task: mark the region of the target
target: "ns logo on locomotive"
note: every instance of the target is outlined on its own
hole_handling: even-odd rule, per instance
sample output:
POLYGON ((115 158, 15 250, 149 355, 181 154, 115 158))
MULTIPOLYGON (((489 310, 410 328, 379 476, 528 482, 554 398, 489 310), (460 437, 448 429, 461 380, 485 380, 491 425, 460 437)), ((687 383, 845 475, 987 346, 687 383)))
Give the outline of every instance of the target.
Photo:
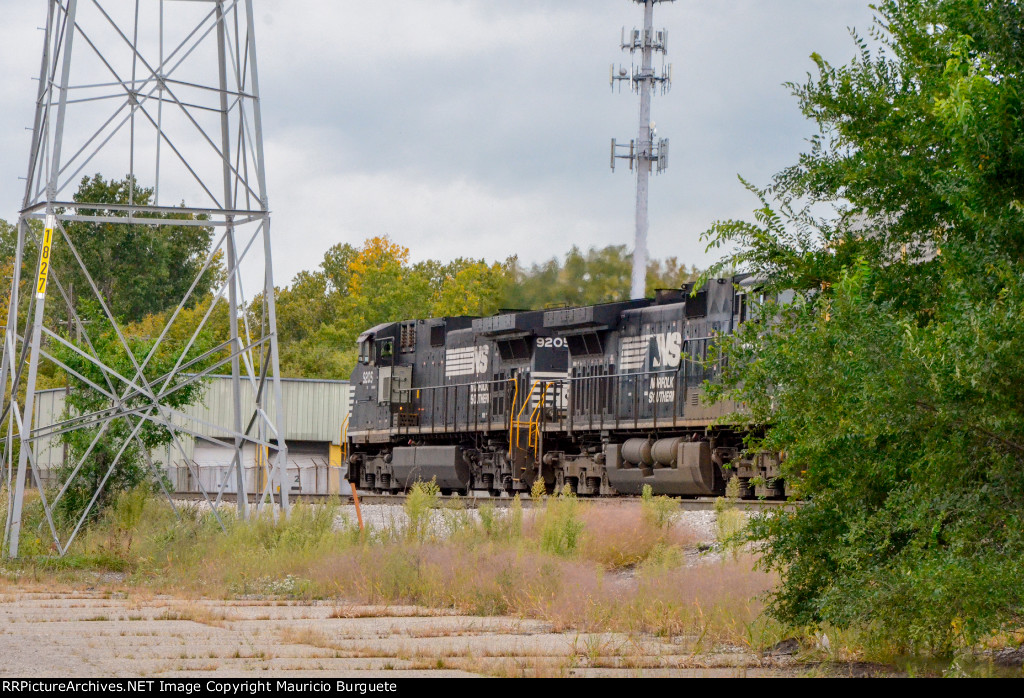
POLYGON ((715 378, 716 368, 707 361, 709 347, 748 318, 751 303, 759 302, 751 277, 738 275, 711 281, 691 297, 692 285, 658 292, 655 298, 573 308, 503 313, 489 317, 447 317, 380 324, 359 336, 359 360, 351 378, 352 401, 348 432, 349 478, 358 488, 382 493, 404 490, 416 481, 435 478, 443 492, 500 494, 530 491, 539 477, 550 492, 568 486, 579 495, 639 494, 648 483, 655 494, 695 496, 721 494, 728 478, 739 477, 742 495, 784 496, 777 458, 767 453, 743 456, 743 427, 717 425, 715 420, 736 410, 733 404, 704 405, 700 399, 703 381, 715 378))

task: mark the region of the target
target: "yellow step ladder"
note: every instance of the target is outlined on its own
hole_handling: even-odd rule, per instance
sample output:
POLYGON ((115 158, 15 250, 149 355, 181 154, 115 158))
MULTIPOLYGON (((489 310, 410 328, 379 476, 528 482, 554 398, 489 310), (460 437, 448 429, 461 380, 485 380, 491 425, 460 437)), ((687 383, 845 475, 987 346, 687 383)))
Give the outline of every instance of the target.
MULTIPOLYGON (((543 410, 548 389, 554 382, 536 380, 531 383, 529 391, 525 394, 517 412, 515 412, 519 399, 519 381, 515 381, 515 390, 512 403, 512 410, 515 415, 510 421, 509 444, 509 460, 515 462, 515 451, 521 448, 521 434, 525 430, 526 436, 525 458, 532 458, 539 469, 539 456, 541 441, 540 421, 543 415, 543 410), (536 392, 537 400, 528 418, 523 419, 525 415, 536 392)), ((525 464, 520 466, 520 473, 525 472, 527 468, 525 464)), ((514 477, 513 481, 520 481, 519 477, 514 477)))

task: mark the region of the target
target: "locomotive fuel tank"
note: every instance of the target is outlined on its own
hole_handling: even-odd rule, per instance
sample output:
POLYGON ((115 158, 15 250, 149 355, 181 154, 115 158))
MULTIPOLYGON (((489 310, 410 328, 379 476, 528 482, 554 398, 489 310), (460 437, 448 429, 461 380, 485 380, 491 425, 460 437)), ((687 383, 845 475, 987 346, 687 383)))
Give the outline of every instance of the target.
POLYGON ((680 436, 655 441, 640 438, 630 439, 622 444, 609 444, 606 448, 607 477, 612 486, 620 493, 640 494, 644 485, 650 485, 654 493, 674 495, 701 496, 714 494, 721 486, 721 478, 712 460, 711 444, 707 441, 690 441, 680 436))

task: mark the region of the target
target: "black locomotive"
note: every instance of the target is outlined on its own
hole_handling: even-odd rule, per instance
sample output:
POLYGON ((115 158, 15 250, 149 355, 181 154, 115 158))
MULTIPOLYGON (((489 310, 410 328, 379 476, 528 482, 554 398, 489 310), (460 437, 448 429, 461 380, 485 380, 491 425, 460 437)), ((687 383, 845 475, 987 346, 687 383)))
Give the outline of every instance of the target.
POLYGON ((382 492, 402 491, 416 481, 435 478, 442 491, 506 493, 529 491, 540 477, 550 493, 567 485, 579 495, 639 494, 647 483, 655 494, 698 496, 723 493, 727 478, 739 477, 742 495, 782 496, 777 458, 765 453, 743 457, 741 426, 720 426, 714 420, 735 411, 732 404, 705 405, 701 400, 702 384, 717 371, 707 360, 710 346, 747 318, 750 302, 757 302, 750 277, 740 275, 711 281, 693 295, 691 286, 658 292, 655 298, 583 307, 504 313, 489 317, 448 317, 379 324, 358 337, 359 360, 351 378, 352 402, 348 428, 349 479, 361 489, 382 492))

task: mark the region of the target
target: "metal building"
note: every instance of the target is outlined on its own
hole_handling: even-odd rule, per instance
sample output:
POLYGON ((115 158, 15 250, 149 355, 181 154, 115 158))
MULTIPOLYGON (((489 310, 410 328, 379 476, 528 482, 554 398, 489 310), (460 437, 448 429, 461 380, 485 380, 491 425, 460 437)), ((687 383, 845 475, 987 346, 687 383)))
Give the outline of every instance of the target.
MULTIPOLYGON (((349 412, 349 383, 343 380, 281 379, 288 443, 287 471, 291 494, 345 494, 349 492, 342 455, 344 426, 349 412)), ((185 452, 196 467, 203 488, 212 495, 220 491, 231 493, 236 492, 236 478, 231 475, 234 442, 220 429, 231 429, 233 414, 232 376, 217 375, 209 378, 201 400, 182 411, 196 421, 190 422, 191 429, 199 429, 209 440, 182 437, 185 452)), ((169 445, 151 453, 154 461, 167 476, 175 491, 181 493, 199 492, 201 487, 182 459, 181 452, 169 445)), ((246 492, 261 492, 272 465, 267 460, 267 454, 250 443, 243 446, 246 492)), ((35 424, 41 430, 62 420, 65 390, 60 388, 38 392, 35 407, 35 424)), ((46 482, 54 482, 56 469, 65 461, 65 447, 55 437, 38 440, 35 455, 46 482)), ((268 410, 276 409, 272 396, 268 410)), ((243 409, 252 410, 256 406, 248 404, 243 409)))

